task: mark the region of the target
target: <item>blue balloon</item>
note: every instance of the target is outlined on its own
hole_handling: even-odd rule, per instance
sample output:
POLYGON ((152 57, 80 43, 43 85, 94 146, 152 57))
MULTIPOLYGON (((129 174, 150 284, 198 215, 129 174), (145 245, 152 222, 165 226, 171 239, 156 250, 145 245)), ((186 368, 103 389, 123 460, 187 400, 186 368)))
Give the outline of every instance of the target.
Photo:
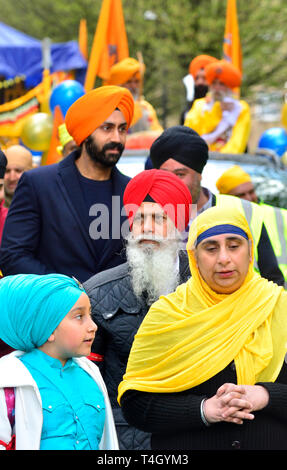
POLYGON ((277 153, 277 155, 281 157, 287 149, 287 132, 283 128, 277 127, 275 128, 270 128, 263 132, 259 140, 258 145, 259 148, 270 149, 277 153))
POLYGON ((54 88, 51 94, 49 103, 51 111, 54 112, 55 106, 60 106, 64 118, 70 106, 79 98, 85 94, 85 90, 82 84, 74 80, 65 80, 54 88))

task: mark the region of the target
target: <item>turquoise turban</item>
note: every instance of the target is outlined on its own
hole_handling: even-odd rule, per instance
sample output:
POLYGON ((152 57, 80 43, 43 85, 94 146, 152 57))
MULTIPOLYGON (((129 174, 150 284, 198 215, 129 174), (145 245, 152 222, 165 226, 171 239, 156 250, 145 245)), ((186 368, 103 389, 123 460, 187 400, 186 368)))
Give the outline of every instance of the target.
POLYGON ((0 280, 0 338, 7 344, 13 348, 24 351, 29 351, 44 344, 59 324, 71 309, 84 291, 83 287, 74 279, 64 275, 58 274, 39 275, 31 274, 18 274, 20 275, 7 276, 0 280))

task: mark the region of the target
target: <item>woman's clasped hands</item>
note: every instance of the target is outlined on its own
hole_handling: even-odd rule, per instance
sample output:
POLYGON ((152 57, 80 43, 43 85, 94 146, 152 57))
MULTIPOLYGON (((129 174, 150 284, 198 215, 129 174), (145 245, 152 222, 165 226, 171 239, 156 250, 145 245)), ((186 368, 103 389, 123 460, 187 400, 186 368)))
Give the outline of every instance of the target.
POLYGON ((203 410, 205 418, 210 424, 222 421, 238 424, 242 424, 246 420, 253 420, 254 416, 253 412, 264 408, 268 404, 269 398, 269 393, 262 385, 238 385, 230 383, 225 383, 218 389, 216 394, 210 398, 205 400, 203 407, 203 410))

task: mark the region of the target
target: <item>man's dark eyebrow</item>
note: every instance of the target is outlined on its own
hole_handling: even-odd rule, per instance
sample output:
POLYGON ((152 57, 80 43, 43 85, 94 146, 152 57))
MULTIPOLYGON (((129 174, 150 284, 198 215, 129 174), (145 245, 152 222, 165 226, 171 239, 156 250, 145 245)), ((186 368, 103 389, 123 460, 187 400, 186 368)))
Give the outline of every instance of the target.
MULTIPOLYGON (((101 125, 100 127, 107 125, 112 126, 116 126, 116 124, 112 122, 106 121, 104 121, 101 125)), ((123 122, 118 125, 120 126, 127 126, 127 122, 123 122)))

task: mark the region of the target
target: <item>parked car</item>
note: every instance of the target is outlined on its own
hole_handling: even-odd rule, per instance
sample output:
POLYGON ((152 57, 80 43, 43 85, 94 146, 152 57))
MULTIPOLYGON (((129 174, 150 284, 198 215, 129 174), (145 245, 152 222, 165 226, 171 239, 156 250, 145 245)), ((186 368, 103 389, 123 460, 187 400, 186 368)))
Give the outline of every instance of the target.
MULTIPOLYGON (((274 206, 287 208, 287 167, 283 164, 281 160, 274 152, 259 149, 255 154, 226 154, 210 152, 208 161, 203 171, 202 178, 202 186, 209 188, 213 193, 218 193, 216 186, 216 181, 224 171, 234 164, 238 164, 250 175, 255 186, 258 197, 265 202, 274 206)), ((121 172, 131 177, 144 170, 146 160, 149 154, 149 150, 126 150, 123 154, 117 165, 121 172)))

